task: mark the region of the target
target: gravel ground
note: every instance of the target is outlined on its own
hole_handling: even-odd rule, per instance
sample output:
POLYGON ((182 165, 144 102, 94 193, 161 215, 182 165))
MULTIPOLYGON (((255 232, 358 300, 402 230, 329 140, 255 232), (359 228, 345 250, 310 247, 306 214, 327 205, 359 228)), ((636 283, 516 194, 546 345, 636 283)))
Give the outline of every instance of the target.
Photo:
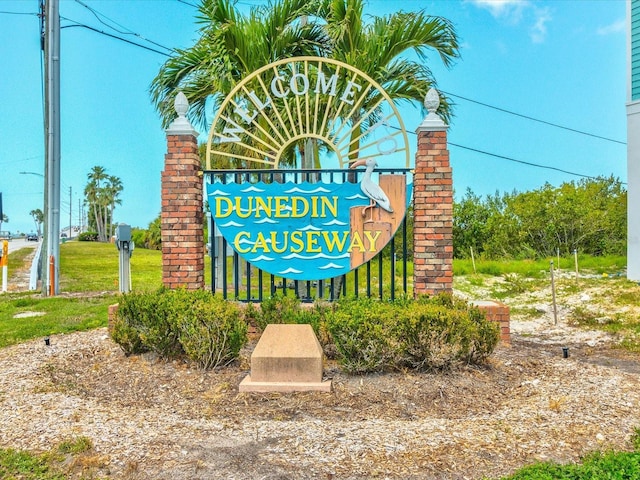
POLYGON ((611 349, 606 342, 585 343, 582 331, 574 340, 568 335, 561 344, 521 338, 515 333, 512 346, 500 346, 485 367, 465 367, 447 374, 422 374, 404 373, 347 377, 329 362, 324 372, 335 381, 333 393, 261 394, 238 393, 238 384, 248 372, 248 349, 240 364, 219 372, 203 372, 180 362, 163 362, 151 355, 125 357, 104 328, 92 331, 52 337, 49 347, 41 339, 0 350, 0 446, 47 452, 63 441, 83 436, 90 438, 95 448, 75 461, 70 471, 101 477, 131 479, 288 479, 325 478, 346 479, 375 478, 473 479, 503 475, 535 460, 575 461, 592 449, 627 449, 634 427, 640 426, 639 358, 611 349), (561 345, 570 347, 570 358, 563 359, 561 345))

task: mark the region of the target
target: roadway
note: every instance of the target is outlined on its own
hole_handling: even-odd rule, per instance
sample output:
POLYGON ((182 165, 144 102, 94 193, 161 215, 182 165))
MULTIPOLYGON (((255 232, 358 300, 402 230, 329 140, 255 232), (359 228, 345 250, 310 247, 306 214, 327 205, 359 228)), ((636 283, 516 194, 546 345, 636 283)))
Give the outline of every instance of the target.
MULTIPOLYGON (((28 247, 32 248, 36 248, 39 242, 32 241, 28 241, 24 238, 15 238, 8 241, 9 253, 16 251, 20 249, 28 247)), ((0 240, 0 247, 2 243, 0 240)))

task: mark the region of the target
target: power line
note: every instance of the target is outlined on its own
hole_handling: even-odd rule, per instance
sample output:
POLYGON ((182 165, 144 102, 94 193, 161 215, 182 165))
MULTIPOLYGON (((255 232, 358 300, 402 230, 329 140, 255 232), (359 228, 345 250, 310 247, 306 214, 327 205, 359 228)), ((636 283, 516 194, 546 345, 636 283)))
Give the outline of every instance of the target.
POLYGON ((102 13, 87 5, 80 0, 75 0, 76 2, 84 7, 90 11, 100 23, 112 29, 118 33, 125 35, 132 35, 137 37, 140 39, 162 48, 172 52, 174 50, 149 39, 135 32, 105 15, 102 13), (103 17, 124 30, 120 30, 107 23, 100 18, 103 17))
POLYGON ((176 0, 180 3, 182 3, 184 4, 195 8, 199 8, 199 6, 195 4, 190 3, 184 0, 176 0))
POLYGON ((23 15, 34 16, 38 16, 40 15, 36 13, 22 12, 18 12, 4 11, 0 11, 0 14, 15 15, 23 15))
MULTIPOLYGON (((547 165, 539 164, 532 162, 516 159, 515 158, 497 154, 474 148, 450 142, 447 142, 449 145, 477 153, 517 163, 539 168, 553 170, 574 176, 596 180, 598 177, 578 173, 547 165)), ((400 128, 392 125, 388 125, 386 126, 400 131, 400 128)), ((417 136, 417 132, 408 132, 410 133, 417 136)), ((624 181, 620 183, 626 184, 624 181)))
POLYGON ((442 91, 441 92, 452 97, 461 99, 473 103, 489 108, 505 113, 527 119, 536 122, 584 135, 619 144, 626 145, 626 142, 583 131, 544 120, 539 119, 502 108, 485 103, 465 97, 448 92, 442 91))
POLYGON ((570 175, 590 179, 597 180, 597 177, 587 175, 569 171, 560 168, 516 159, 511 157, 495 154, 474 148, 468 147, 450 142, 448 142, 448 145, 486 155, 505 160, 539 168, 547 169, 556 171, 570 175))
MULTIPOLYGON (((621 141, 575 129, 515 112, 448 92, 442 91, 446 95, 473 103, 505 113, 572 132, 615 143, 626 145, 626 142, 621 141)), ((598 178, 550 166, 517 159, 449 142, 450 145, 467 150, 501 159, 539 168, 552 170, 574 176, 591 179, 598 178)), ((88 29, 95 32, 153 52, 164 56, 171 57, 166 53, 132 41, 122 37, 108 33, 90 26, 64 17, 60 17, 75 24, 62 27, 63 28, 79 27, 88 29)), ((114 28, 103 21, 98 14, 121 27, 126 28, 85 4, 79 0, 75 1, 90 10, 99 21, 106 26, 122 34, 130 34, 170 51, 169 48, 147 39, 136 33, 131 31, 125 32, 114 28)), ((0 13, 7 13, 39 16, 36 14, 13 12, 4 12, 0 11, 0 13)), ((184 0, 176 0, 179 2, 197 8, 197 5, 192 4, 184 0)), ((392 128, 398 129, 400 127, 388 126, 392 128)))
POLYGON ((106 36, 112 38, 119 40, 124 42, 159 54, 170 58, 170 55, 164 52, 155 49, 112 34, 103 31, 95 28, 75 21, 64 17, 59 17, 68 21, 75 22, 71 25, 62 26, 61 29, 68 28, 79 27, 87 29, 106 36))

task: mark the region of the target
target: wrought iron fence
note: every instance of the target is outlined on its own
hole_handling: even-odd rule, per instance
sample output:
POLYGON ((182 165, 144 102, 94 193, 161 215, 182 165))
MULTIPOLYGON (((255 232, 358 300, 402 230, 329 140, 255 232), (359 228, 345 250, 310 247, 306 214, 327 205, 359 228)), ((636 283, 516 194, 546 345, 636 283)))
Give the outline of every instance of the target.
MULTIPOLYGON (((207 214, 209 231, 208 251, 211 266, 210 285, 213 293, 220 293, 223 297, 245 302, 260 302, 264 299, 277 294, 298 296, 303 302, 322 300, 334 301, 341 296, 361 296, 391 299, 411 293, 410 278, 412 274, 412 242, 409 231, 409 220, 412 210, 408 209, 404 219, 394 237, 374 258, 345 275, 316 281, 296 281, 265 272, 243 259, 221 235, 215 235, 215 222, 211 214, 207 214)), ((265 170, 205 170, 204 175, 205 183, 278 183, 291 182, 296 183, 321 181, 331 183, 358 182, 364 171, 338 169, 326 170, 297 169, 265 170)), ((375 173, 386 173, 410 175, 412 170, 405 168, 377 169, 375 173)))

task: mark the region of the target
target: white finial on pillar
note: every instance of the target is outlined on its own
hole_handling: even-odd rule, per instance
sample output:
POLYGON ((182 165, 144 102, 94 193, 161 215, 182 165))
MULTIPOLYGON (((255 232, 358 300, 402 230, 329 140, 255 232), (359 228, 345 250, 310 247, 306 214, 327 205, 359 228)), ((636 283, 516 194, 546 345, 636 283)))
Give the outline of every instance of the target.
POLYGON ((427 108, 428 114, 418 128, 416 132, 427 131, 439 131, 446 130, 448 127, 437 113, 440 103, 440 97, 438 92, 435 88, 430 88, 426 95, 424 103, 426 110, 427 108))
POLYGON ((174 103, 175 112, 179 115, 170 125, 166 130, 167 135, 190 135, 197 136, 198 132, 193 127, 186 117, 189 105, 188 101, 184 93, 180 91, 176 96, 174 103))

